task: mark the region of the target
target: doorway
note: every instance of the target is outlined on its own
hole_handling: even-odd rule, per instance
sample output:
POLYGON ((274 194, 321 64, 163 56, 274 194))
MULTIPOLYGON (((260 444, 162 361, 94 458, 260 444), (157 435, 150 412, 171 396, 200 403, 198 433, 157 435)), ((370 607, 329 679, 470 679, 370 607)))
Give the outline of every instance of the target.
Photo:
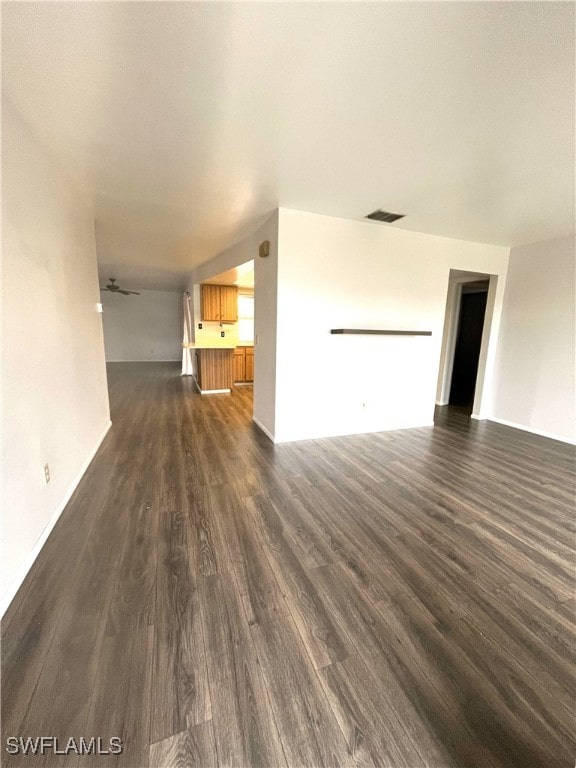
POLYGON ((202 280, 202 290, 214 288, 218 289, 218 294, 225 290, 227 298, 226 320, 218 320, 224 316, 216 314, 218 308, 212 310, 212 304, 208 302, 210 310, 208 318, 201 311, 202 304, 200 283, 195 287, 194 315, 195 341, 197 345, 215 349, 222 348, 232 350, 230 366, 226 362, 226 390, 235 395, 239 406, 245 412, 253 413, 253 392, 255 359, 254 348, 255 339, 254 328, 254 289, 255 279, 254 260, 249 260, 202 280))
POLYGON ((487 279, 462 284, 459 315, 448 403, 451 405, 458 406, 471 412, 473 406, 486 309, 489 283, 487 279))
POLYGON ((452 405, 461 409, 462 414, 473 419, 483 419, 490 394, 490 380, 494 343, 496 298, 498 287, 498 276, 490 274, 451 269, 449 273, 443 333, 437 383, 436 406, 452 405), (453 371, 455 364, 457 369, 454 390, 452 393, 453 371), (459 347, 458 357, 456 353, 457 342, 459 347))

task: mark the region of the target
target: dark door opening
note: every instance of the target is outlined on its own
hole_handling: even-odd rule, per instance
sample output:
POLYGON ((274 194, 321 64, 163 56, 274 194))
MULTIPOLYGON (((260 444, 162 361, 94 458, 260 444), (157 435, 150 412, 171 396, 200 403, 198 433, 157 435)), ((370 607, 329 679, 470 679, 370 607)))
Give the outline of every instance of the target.
POLYGON ((471 410, 473 405, 481 344, 487 300, 488 281, 479 281, 475 283, 465 284, 462 290, 459 320, 451 382, 449 404, 458 406, 471 410))

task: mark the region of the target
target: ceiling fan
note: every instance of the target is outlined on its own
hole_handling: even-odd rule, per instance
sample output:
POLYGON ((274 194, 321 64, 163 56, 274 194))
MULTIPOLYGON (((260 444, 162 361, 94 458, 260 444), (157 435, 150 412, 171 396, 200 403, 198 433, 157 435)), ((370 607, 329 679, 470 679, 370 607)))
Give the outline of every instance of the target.
POLYGON ((109 278, 110 282, 106 287, 101 288, 102 291, 108 291, 116 293, 120 293, 126 295, 134 294, 139 295, 141 293, 134 291, 121 289, 116 283, 116 278, 109 278))

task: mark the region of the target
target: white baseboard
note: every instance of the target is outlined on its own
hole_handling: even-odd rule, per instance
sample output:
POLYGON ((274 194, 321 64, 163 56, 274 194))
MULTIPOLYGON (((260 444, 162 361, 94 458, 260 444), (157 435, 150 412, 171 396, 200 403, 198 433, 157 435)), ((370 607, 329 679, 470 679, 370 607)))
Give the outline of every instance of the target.
POLYGON ((253 416, 252 420, 261 431, 274 443, 276 442, 274 437, 269 431, 257 418, 253 416))
POLYGON ((294 442, 299 442, 311 440, 318 440, 329 439, 339 437, 349 437, 399 431, 404 431, 410 429, 417 429, 434 427, 434 422, 426 422, 422 424, 381 427, 377 429, 356 430, 352 432, 341 432, 341 431, 325 433, 314 435, 285 435, 276 436, 273 441, 276 444, 282 444, 294 442))
POLYGON ((214 394, 231 393, 231 389, 226 389, 204 390, 201 389, 197 379, 196 375, 193 375, 194 383, 198 391, 201 395, 214 394))
POLYGON ((4 614, 20 588, 54 527, 93 459, 112 425, 112 421, 108 421, 107 425, 73 481, 36 542, 5 594, 0 597, 0 618, 4 614))
POLYGON ((494 417, 490 417, 486 420, 493 422, 541 436, 550 439, 573 445, 576 445, 576 440, 571 438, 548 432, 534 428, 518 423, 494 417))

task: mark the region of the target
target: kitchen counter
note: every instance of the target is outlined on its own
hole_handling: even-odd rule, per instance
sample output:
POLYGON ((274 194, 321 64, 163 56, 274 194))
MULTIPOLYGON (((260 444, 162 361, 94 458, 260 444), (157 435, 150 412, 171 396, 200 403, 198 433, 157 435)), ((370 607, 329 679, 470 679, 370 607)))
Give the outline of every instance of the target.
POLYGON ((235 349, 238 345, 225 340, 223 340, 221 344, 216 341, 214 341, 195 343, 184 343, 181 345, 185 348, 196 349, 235 349))

